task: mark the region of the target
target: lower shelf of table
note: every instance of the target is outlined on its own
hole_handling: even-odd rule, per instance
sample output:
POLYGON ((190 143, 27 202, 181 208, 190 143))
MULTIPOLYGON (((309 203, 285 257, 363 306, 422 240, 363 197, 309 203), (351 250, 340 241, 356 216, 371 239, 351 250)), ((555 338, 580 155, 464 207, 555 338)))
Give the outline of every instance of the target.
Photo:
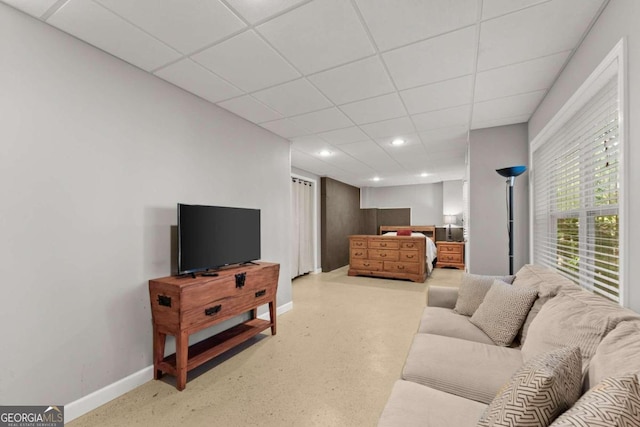
MULTIPOLYGON (((188 349, 188 354, 187 371, 195 368, 215 357, 238 345, 252 337, 271 327, 272 323, 269 321, 255 318, 242 323, 217 334, 209 338, 192 345, 188 349)), ((177 374, 176 363, 176 353, 167 356, 154 368, 174 376, 177 374)))

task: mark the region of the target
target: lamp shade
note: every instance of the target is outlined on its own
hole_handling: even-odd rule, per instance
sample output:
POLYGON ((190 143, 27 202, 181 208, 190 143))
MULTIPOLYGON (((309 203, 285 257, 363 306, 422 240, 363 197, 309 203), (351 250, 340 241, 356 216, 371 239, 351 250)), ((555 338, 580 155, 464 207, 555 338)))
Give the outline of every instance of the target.
POLYGON ((526 166, 522 165, 518 166, 514 166, 498 169, 495 171, 499 174, 504 177, 515 177, 520 175, 526 171, 526 166))
POLYGON ((444 215, 444 223, 448 225, 455 224, 456 222, 456 215, 444 215))

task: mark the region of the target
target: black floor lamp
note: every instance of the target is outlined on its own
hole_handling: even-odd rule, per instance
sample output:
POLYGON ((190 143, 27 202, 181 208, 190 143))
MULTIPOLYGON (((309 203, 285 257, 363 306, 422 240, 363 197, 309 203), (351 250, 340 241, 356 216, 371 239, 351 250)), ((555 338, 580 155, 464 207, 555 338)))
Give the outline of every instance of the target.
POLYGON ((496 172, 500 175, 507 178, 506 182, 508 191, 508 204, 507 208, 508 212, 508 226, 509 248, 509 274, 513 275, 513 256, 514 258, 513 249, 513 189, 515 178, 526 171, 526 166, 513 166, 508 168, 497 169, 496 172))

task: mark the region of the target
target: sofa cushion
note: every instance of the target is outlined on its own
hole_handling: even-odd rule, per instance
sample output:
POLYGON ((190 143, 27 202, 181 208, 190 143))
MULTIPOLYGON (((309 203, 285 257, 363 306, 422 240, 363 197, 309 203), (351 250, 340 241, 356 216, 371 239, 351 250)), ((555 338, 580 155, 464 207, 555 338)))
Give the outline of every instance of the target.
POLYGON ((428 334, 416 334, 409 351, 403 371, 402 378, 449 393, 486 404, 492 400, 500 388, 522 364, 521 352, 518 350, 443 336, 428 334))
POLYGON ((602 426, 613 427, 628 427, 640 425, 640 386, 637 374, 629 374, 618 377, 612 377, 605 379, 580 398, 574 405, 557 419, 551 426, 558 427, 602 426))
POLYGON ((592 294, 582 289, 575 291, 563 289, 560 293, 545 304, 530 326, 527 338, 522 347, 523 356, 525 361, 530 359, 536 355, 563 346, 579 346, 583 357, 583 365, 586 370, 598 346, 606 334, 621 321, 637 318, 637 314, 622 308, 597 295, 592 294))
POLYGON ((423 313, 417 333, 425 333, 445 336, 489 344, 493 345, 493 340, 480 329, 471 323, 468 317, 456 313, 451 309, 436 307, 426 307, 423 313))
POLYGON ((565 347, 537 356, 528 362, 516 372, 488 406, 478 423, 478 427, 501 426, 534 426, 544 427, 549 426, 556 417, 576 402, 580 395, 582 374, 580 350, 578 347, 565 347))
POLYGON ((486 405, 475 401, 466 399, 418 384, 408 381, 397 380, 394 386, 390 396, 378 422, 378 427, 467 427, 474 427, 485 409, 486 405))
POLYGON ((589 365, 584 381, 585 392, 594 385, 600 383, 604 378, 621 375, 630 372, 640 372, 640 320, 634 321, 625 321, 618 324, 599 344, 589 365))
POLYGON ((480 306, 470 319, 470 322, 477 326, 489 336, 496 345, 503 346, 509 346, 519 331, 532 305, 538 294, 537 291, 530 289, 517 289, 499 280, 495 280, 480 306))
POLYGON ((458 298, 454 310, 459 314, 468 316, 472 316, 480 305, 495 280, 499 280, 511 284, 516 276, 491 276, 463 273, 463 275, 459 290, 458 298))

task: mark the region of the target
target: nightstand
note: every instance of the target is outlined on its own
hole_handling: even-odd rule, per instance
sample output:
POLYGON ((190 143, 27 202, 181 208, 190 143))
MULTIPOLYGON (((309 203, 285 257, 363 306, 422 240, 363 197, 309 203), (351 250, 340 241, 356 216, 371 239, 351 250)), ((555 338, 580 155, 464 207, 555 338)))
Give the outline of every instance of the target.
POLYGON ((436 242, 437 248, 437 262, 436 267, 440 268, 443 267, 451 267, 465 270, 465 260, 464 256, 465 248, 465 242, 441 241, 436 242))

